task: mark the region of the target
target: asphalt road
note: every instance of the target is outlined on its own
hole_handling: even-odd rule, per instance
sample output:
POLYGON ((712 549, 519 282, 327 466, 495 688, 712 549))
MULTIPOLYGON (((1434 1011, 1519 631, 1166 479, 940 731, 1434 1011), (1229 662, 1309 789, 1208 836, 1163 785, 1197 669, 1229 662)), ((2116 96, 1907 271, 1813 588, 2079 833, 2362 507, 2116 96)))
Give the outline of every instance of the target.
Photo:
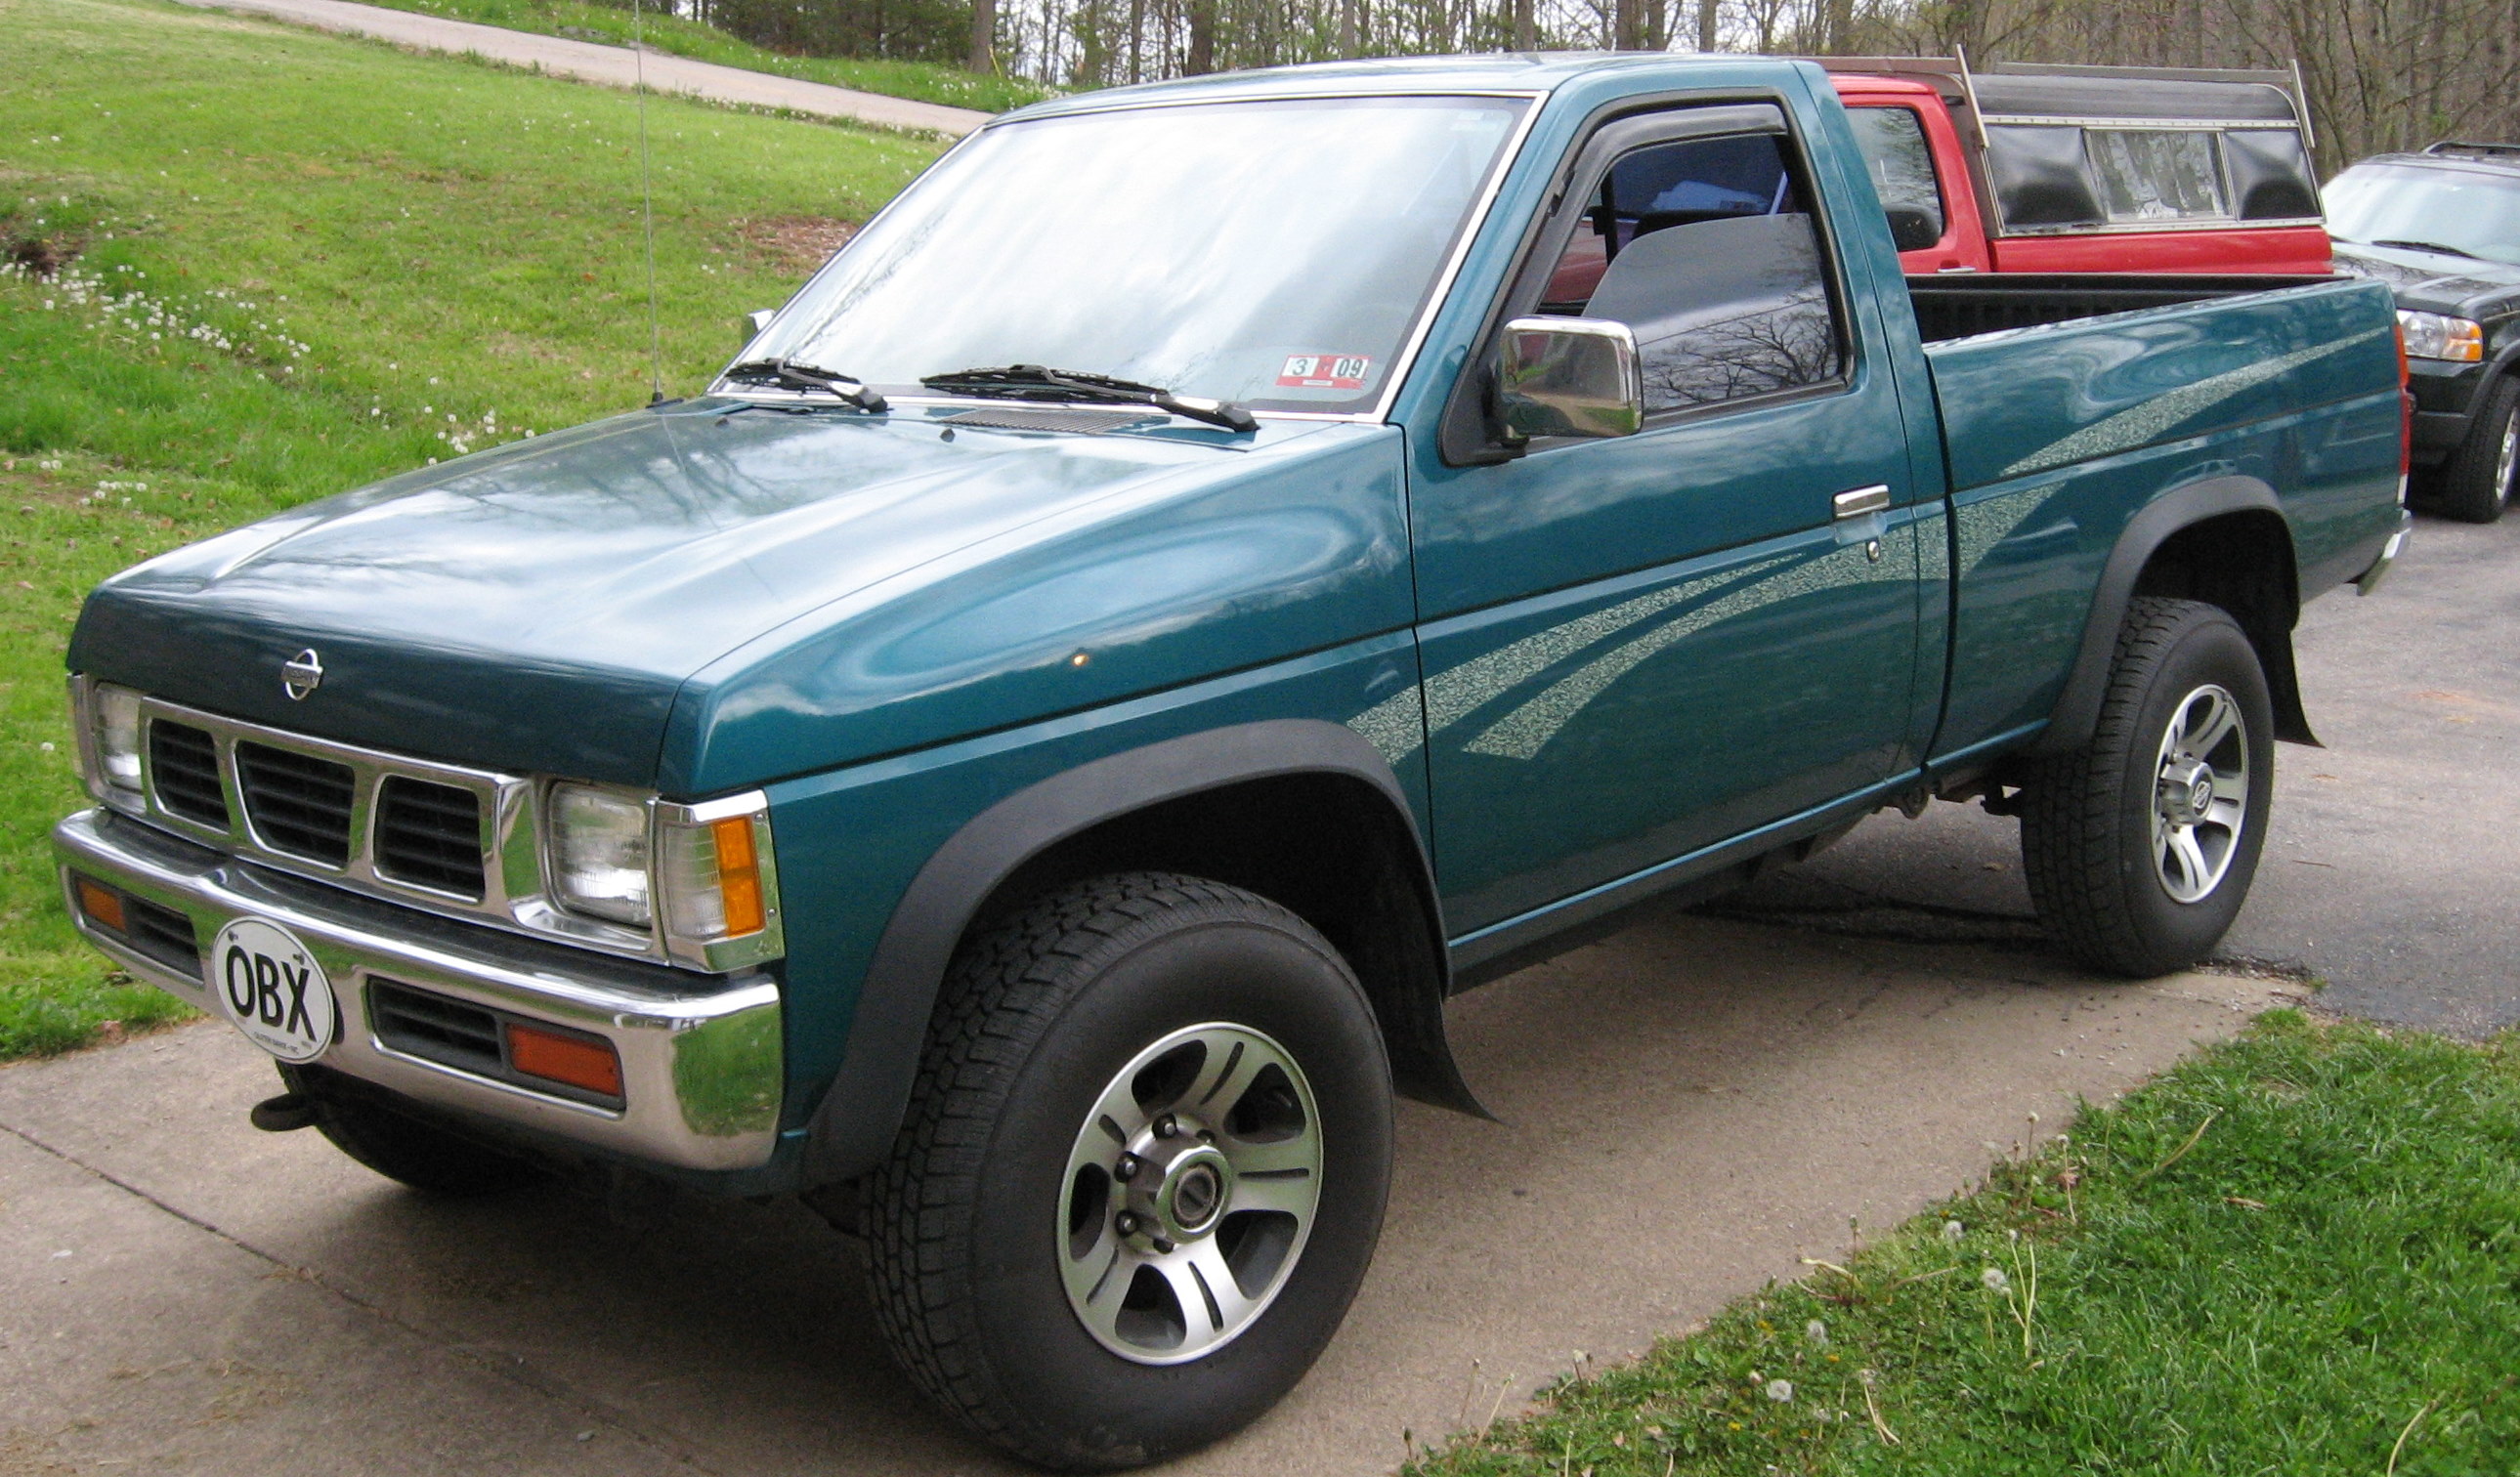
MULTIPOLYGON (((2482 528, 2419 515, 2408 553, 2374 596, 2333 593, 2306 608, 2295 645, 2307 710, 2324 748, 2278 745, 2276 793, 2268 845, 2250 899, 2221 953, 2226 960, 2301 972, 2323 982, 2322 1009, 2470 1036, 2520 1024, 2520 515, 2482 528)), ((1871 818, 1831 851, 1711 907, 1724 916, 1856 934, 1974 940, 2034 955, 2043 952, 2019 869, 2016 823, 1969 806, 1939 804, 1912 823, 1890 811, 1871 818)))

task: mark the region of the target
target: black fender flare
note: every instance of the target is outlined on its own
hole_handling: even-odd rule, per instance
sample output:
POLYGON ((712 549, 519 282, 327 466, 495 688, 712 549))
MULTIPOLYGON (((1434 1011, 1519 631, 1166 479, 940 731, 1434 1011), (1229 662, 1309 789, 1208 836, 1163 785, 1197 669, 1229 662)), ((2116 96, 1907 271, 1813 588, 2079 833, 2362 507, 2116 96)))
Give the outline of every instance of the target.
POLYGON ((997 802, 968 822, 929 857, 896 904, 864 979, 840 1066, 810 1121, 802 1175, 808 1187, 855 1177, 880 1162, 892 1145, 907 1107, 938 995, 955 951, 983 905, 1020 867, 1066 839, 1148 806, 1248 782, 1299 775, 1334 775, 1365 782, 1388 804, 1412 839, 1418 908, 1426 931, 1425 967, 1376 1001, 1397 1085, 1411 1095, 1483 1114, 1451 1056, 1442 1014, 1449 967, 1432 870, 1403 790, 1387 760, 1354 730, 1324 720, 1281 718, 1214 729, 1111 754, 1036 783, 997 802))
POLYGON ((2093 734, 2109 679, 2115 645, 2138 582, 2153 557, 2175 534, 2209 519, 2246 511, 2272 514, 2286 530, 2287 568, 2281 573, 2291 605, 2281 629, 2250 630, 2268 677, 2278 738, 2316 744, 2301 703, 2289 631, 2300 603, 2298 553, 2290 541, 2290 522, 2273 488, 2257 477, 2226 474, 2172 488, 2140 509, 2122 529, 2098 579, 2075 661, 2047 727, 2029 748, 2031 755, 2071 753, 2087 744, 2093 734))

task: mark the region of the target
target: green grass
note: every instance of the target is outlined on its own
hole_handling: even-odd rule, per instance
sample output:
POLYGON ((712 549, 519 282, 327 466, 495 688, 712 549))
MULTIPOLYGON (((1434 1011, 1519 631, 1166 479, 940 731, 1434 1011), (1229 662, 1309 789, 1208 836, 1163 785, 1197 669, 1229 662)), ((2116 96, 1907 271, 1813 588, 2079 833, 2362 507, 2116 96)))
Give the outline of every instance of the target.
POLYGON ((2509 1040, 2485 1049, 2276 1013, 2110 1108, 2087 1109, 2068 1136, 2034 1158, 2001 1166, 1983 1190, 1937 1209, 1836 1267, 1749 1298, 1637 1364, 1558 1386, 1536 1417, 1469 1435, 1411 1467, 1416 1477, 1701 1473, 2507 1473, 2520 1426, 2520 1048, 2509 1040))
POLYGON ((636 33, 655 50, 698 60, 874 93, 993 112, 1011 110, 1049 97, 1052 90, 1025 80, 917 62, 791 56, 758 47, 706 24, 656 13, 654 5, 636 18, 627 7, 569 0, 364 0, 372 4, 525 31, 628 45, 636 33))
MULTIPOLYGON (((0 255, 61 265, 56 276, 0 275, 0 1057, 62 1050, 92 1039, 105 1020, 134 1026, 170 1015, 175 1003, 114 977, 64 920, 44 837, 53 821, 81 803, 69 767, 61 659, 79 599, 96 581, 149 553, 427 461, 638 406, 649 395, 649 331, 641 248, 634 99, 612 91, 140 0, 0 0, 0 255)), ((735 348, 741 312, 781 302, 813 264, 784 245, 807 226, 865 218, 933 157, 934 146, 901 137, 742 113, 652 99, 658 291, 666 392, 689 392, 735 348)))

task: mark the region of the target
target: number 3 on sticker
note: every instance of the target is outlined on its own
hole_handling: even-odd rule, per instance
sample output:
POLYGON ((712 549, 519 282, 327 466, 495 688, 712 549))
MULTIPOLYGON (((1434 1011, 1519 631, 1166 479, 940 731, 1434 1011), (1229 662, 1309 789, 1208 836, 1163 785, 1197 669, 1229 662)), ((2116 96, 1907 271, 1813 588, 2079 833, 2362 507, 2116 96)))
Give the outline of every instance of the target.
POLYGON ((1287 357, 1276 381, 1280 387, 1348 390, 1363 390, 1371 363, 1370 356, 1331 354, 1296 354, 1287 357))

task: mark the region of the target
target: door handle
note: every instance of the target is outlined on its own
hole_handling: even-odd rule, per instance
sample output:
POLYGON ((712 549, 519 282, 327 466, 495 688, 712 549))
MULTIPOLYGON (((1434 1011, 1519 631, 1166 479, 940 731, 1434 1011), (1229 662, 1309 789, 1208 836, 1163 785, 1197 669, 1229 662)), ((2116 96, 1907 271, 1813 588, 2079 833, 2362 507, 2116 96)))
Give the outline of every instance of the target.
POLYGON ((1885 483, 1840 492, 1832 498, 1833 516, 1837 519, 1849 519, 1883 512, 1890 508, 1892 501, 1890 489, 1885 483))

